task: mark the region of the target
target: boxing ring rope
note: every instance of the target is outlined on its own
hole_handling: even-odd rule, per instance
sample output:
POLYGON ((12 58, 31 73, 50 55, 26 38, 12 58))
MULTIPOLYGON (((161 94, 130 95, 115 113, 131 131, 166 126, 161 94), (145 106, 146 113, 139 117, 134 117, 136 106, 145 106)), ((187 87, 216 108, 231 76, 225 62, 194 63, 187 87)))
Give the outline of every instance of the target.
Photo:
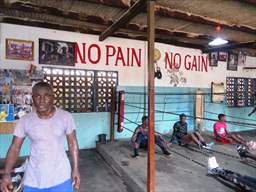
MULTIPOLYGON (((237 156, 229 154, 216 150, 211 149, 207 149, 208 151, 216 153, 230 157, 237 159, 239 159, 239 160, 241 159, 237 156)), ((189 157, 185 156, 182 154, 178 152, 173 150, 173 149, 169 147, 169 151, 170 150, 175 153, 181 156, 186 157, 186 159, 188 159, 197 163, 197 164, 201 164, 201 163, 196 161, 189 157)), ((172 137, 161 133, 157 131, 154 132, 156 133, 166 138, 172 139, 170 138, 172 137)), ((140 124, 133 121, 127 118, 123 117, 123 118, 131 123, 135 124, 137 126, 141 125, 140 124)), ((122 128, 132 133, 134 133, 134 130, 132 130, 128 128, 123 125, 122 128)), ((208 154, 201 151, 199 152, 205 155, 209 155, 208 154)), ((194 149, 190 147, 188 148, 195 151, 197 150, 194 149)), ((204 168, 206 166, 202 164, 204 168)), ((198 152, 200 151, 197 151, 198 152)))
MULTIPOLYGON (((252 123, 246 123, 235 121, 225 121, 229 124, 238 125, 243 126, 241 125, 246 125, 246 127, 252 127, 256 128, 256 124, 252 123)), ((216 119, 208 118, 200 117, 189 115, 186 116, 194 119, 198 119, 210 121, 216 122, 218 120, 216 119)), ((174 115, 179 116, 180 114, 174 112, 166 111, 159 110, 155 109, 155 112, 170 114, 174 115)), ((127 106, 136 108, 140 109, 141 107, 136 106, 128 104, 124 104, 127 106)))
MULTIPOLYGON (((156 96, 159 95, 171 96, 172 95, 224 95, 228 94, 224 92, 222 93, 210 93, 212 92, 197 93, 197 94, 193 92, 186 92, 188 93, 180 92, 181 93, 177 92, 156 92, 155 94, 156 96)), ((141 92, 125 92, 126 94, 135 95, 144 95, 146 94, 147 96, 147 93, 141 92)), ((254 93, 253 91, 252 93, 254 93)))
MULTIPOLYGON (((230 115, 227 115, 225 114, 226 117, 230 117, 231 118, 243 120, 248 121, 252 121, 256 122, 256 120, 252 119, 248 119, 234 116, 230 115)), ((206 113, 217 115, 220 113, 218 113, 208 111, 203 111, 206 113)))
MULTIPOLYGON (((122 124, 121 124, 118 122, 114 124, 119 124, 122 128, 132 133, 134 133, 134 131, 130 128, 126 127, 125 124, 133 124, 137 126, 140 125, 140 121, 138 121, 139 114, 145 114, 142 112, 146 109, 145 108, 140 106, 144 103, 132 102, 125 102, 124 99, 122 103, 123 107, 123 111, 124 109, 124 107, 127 106, 134 108, 139 109, 139 112, 132 111, 128 112, 124 112, 124 111, 122 115, 115 113, 115 115, 122 116, 118 118, 121 118, 123 120, 122 124), (129 118, 125 117, 125 114, 137 114, 136 121, 130 120, 129 118), (141 105, 139 106, 131 105, 130 103, 135 103, 141 105)), ((256 124, 252 123, 246 123, 234 121, 227 121, 228 124, 231 124, 236 125, 249 127, 256 128, 256 124)), ((213 152, 216 153, 230 157, 237 159, 241 159, 238 156, 232 155, 219 151, 211 149, 208 149, 209 152, 213 152)), ((177 112, 166 111, 160 110, 155 109, 155 112, 158 113, 168 114, 178 116, 181 111, 177 112)), ((193 115, 187 115, 188 118, 196 119, 200 119, 210 121, 216 122, 216 119, 208 118, 197 117, 193 115)), ((155 122, 171 121, 175 121, 177 119, 170 119, 166 120, 155 120, 155 122)), ((172 138, 168 135, 166 135, 156 131, 154 132, 157 133, 161 135, 166 138, 172 138)), ((177 154, 180 153, 171 149, 171 151, 177 154)), ((166 102, 161 102, 158 104, 164 104, 168 102, 166 102)), ((242 120, 251 120, 249 119, 239 118, 242 120)), ((202 153, 205 155, 207 155, 207 153, 199 152, 202 153)), ((191 158, 190 157, 186 157, 186 158, 191 160, 191 158)), ((195 150, 196 149, 191 148, 191 150, 195 150)), ((232 116, 230 117, 234 118, 236 117, 232 116)), ((200 162, 197 162, 197 164, 199 163, 200 165, 200 162)), ((127 94, 125 93, 123 92, 123 94, 127 94)), ((182 154, 178 154, 181 155, 182 157, 182 154)), ((205 111, 204 111, 205 113, 207 112, 205 111)), ((165 110, 165 105, 164 108, 165 110)), ((216 114, 218 113, 213 113, 216 114)))

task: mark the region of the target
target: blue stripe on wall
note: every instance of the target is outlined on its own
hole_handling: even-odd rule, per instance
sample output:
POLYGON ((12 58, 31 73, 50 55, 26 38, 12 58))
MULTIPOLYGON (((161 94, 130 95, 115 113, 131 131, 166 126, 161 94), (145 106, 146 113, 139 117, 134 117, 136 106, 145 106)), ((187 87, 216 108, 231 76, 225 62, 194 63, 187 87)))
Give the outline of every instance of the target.
MULTIPOLYGON (((256 121, 255 114, 248 118, 248 114, 252 111, 253 107, 227 107, 225 103, 225 102, 220 104, 216 103, 211 103, 211 97, 206 95, 205 100, 205 112, 204 114, 205 118, 210 118, 217 119, 217 114, 222 113, 226 114, 227 116, 227 120, 229 121, 233 121, 237 122, 254 124, 256 125, 256 121)), ((246 131, 254 129, 256 129, 256 126, 251 126, 246 125, 242 126, 240 125, 228 124, 228 127, 229 131, 233 132, 242 131, 246 131)), ((206 129, 212 131, 212 129, 214 122, 209 121, 205 121, 204 124, 206 129)))
MULTIPOLYGON (((110 120, 110 113, 104 113, 77 113, 73 114, 77 128, 77 135, 79 146, 82 149, 95 147, 95 142, 98 138, 98 134, 107 134, 109 138, 110 120)), ((194 108, 195 96, 191 95, 164 95, 155 95, 155 110, 167 111, 177 113, 183 113, 194 116, 194 108)), ((256 124, 255 116, 249 117, 246 115, 253 109, 248 107, 240 108, 228 108, 225 103, 217 104, 211 103, 210 96, 205 96, 205 112, 204 114, 206 118, 210 118, 217 119, 217 114, 211 114, 214 113, 224 113, 228 115, 236 117, 236 118, 228 117, 228 120, 251 123, 256 124)), ((127 86, 123 87, 119 87, 118 90, 126 90, 125 103, 136 106, 143 109, 125 106, 125 118, 140 124, 144 109, 144 95, 132 95, 127 92, 143 92, 145 91, 144 87, 134 86, 127 86)), ((168 133, 172 131, 173 124, 178 120, 178 115, 156 112, 155 120, 156 120, 155 127, 156 131, 163 133, 168 133)), ((170 94, 175 93, 195 93, 198 88, 181 88, 174 87, 170 88, 164 87, 155 88, 156 93, 166 93, 170 94)), ((0 135, 0 159, 5 157, 12 138, 12 135, 0 135)), ((230 131, 241 131, 255 129, 255 126, 239 126, 230 124, 228 126, 230 131)), ((126 138, 130 138, 132 134, 130 131, 125 130, 121 133, 116 132, 115 135, 116 139, 126 138)), ((21 151, 21 156, 29 154, 29 141, 26 139, 21 151)), ((207 130, 212 131, 213 123, 215 122, 208 121, 204 121, 204 128, 207 130)), ((124 126, 134 131, 137 125, 126 120, 124 126)), ((194 119, 188 118, 189 129, 191 132, 194 128, 194 119)), ((203 89, 204 92, 210 93, 210 89, 203 89)), ((117 113, 116 115, 116 124, 117 122, 117 113)))

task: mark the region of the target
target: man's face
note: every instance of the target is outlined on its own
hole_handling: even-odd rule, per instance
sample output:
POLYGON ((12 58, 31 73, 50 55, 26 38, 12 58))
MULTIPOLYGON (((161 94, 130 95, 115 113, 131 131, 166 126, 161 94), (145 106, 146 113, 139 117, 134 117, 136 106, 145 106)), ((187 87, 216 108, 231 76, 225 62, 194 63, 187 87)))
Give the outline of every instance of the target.
POLYGON ((53 96, 53 92, 50 90, 46 88, 38 88, 33 94, 32 98, 33 98, 34 105, 36 109, 37 112, 50 112, 53 107, 53 101, 54 97, 53 96))
POLYGON ((180 117, 180 121, 183 125, 186 121, 186 117, 180 117))
POLYGON ((226 116, 223 116, 221 119, 222 122, 226 122, 226 116))
POLYGON ((143 125, 146 127, 148 127, 148 118, 147 118, 143 121, 143 125))

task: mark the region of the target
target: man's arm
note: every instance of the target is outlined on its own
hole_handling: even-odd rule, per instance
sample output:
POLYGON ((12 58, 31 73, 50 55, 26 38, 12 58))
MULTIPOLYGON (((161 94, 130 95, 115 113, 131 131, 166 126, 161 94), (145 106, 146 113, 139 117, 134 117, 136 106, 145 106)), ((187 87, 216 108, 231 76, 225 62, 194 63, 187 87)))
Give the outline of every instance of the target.
POLYGON ((134 144, 137 138, 137 136, 139 132, 139 128, 138 126, 135 130, 131 139, 132 143, 134 144))
POLYGON ((80 187, 80 181, 79 164, 79 151, 78 144, 76 136, 76 132, 74 130, 73 132, 67 135, 68 146, 69 150, 72 160, 72 176, 73 184, 75 189, 79 189, 80 187))
POLYGON ((11 171, 13 167, 16 162, 19 155, 20 150, 24 140, 24 138, 21 138, 14 136, 12 142, 11 146, 9 148, 6 159, 4 171, 9 174, 11 171))
POLYGON ((4 174, 3 179, 1 185, 1 190, 4 192, 8 192, 12 189, 12 185, 11 181, 10 174, 14 165, 16 162, 19 155, 20 150, 24 140, 24 138, 22 138, 14 136, 12 142, 11 146, 9 148, 6 159, 5 163, 4 174))
POLYGON ((176 134, 177 124, 175 123, 173 127, 173 131, 170 142, 172 142, 174 139, 176 134))
POLYGON ((222 139, 227 139, 230 135, 230 134, 225 128, 225 131, 226 135, 224 136, 222 136, 217 130, 216 133, 217 138, 222 139))

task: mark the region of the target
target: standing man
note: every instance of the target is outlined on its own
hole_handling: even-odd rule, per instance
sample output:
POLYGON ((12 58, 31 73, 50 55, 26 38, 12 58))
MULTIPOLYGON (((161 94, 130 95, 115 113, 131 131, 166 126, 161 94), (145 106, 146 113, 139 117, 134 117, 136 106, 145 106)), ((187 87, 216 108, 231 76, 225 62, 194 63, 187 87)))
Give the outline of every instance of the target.
POLYGON ((17 123, 15 127, 13 140, 7 154, 4 171, 3 179, 1 185, 1 190, 4 192, 10 192, 13 187, 11 181, 10 173, 19 155, 19 153, 25 137, 28 137, 30 141, 30 152, 29 161, 25 171, 24 182, 24 188, 23 192, 73 192, 73 187, 78 190, 80 186, 80 177, 78 164, 79 156, 78 146, 75 131, 75 123, 70 113, 55 107, 52 100, 54 99, 52 87, 48 83, 42 82, 38 82, 32 89, 32 95, 35 111, 28 114, 21 118, 17 123), (71 167, 64 146, 65 136, 67 139, 70 153, 72 160, 72 169, 71 167))

